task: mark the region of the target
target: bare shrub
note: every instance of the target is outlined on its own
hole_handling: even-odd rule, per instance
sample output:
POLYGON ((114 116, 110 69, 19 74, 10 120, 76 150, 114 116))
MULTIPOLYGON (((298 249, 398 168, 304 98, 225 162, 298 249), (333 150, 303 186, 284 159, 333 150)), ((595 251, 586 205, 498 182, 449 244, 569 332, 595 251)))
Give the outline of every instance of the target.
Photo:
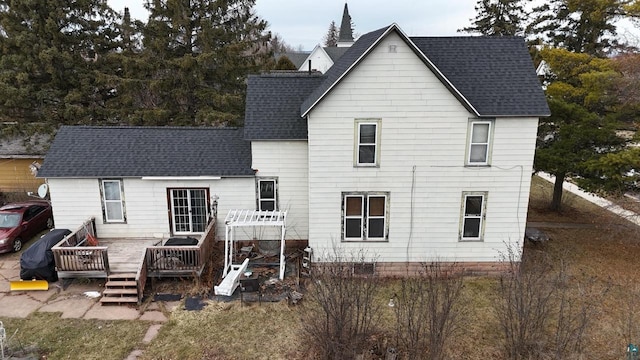
POLYGON ((357 256, 344 254, 339 250, 335 250, 333 254, 326 257, 320 263, 316 263, 311 273, 311 283, 305 298, 302 322, 302 331, 306 336, 305 341, 313 352, 316 357, 326 359, 352 359, 365 350, 368 337, 374 333, 381 314, 381 304, 374 302, 379 290, 379 280, 375 273, 355 274, 353 265, 363 265, 365 257, 361 254, 357 256))
POLYGON ((493 304, 504 338, 504 349, 506 358, 514 360, 535 359, 566 359, 579 358, 584 353, 586 332, 597 310, 597 306, 607 290, 597 289, 592 278, 582 281, 570 275, 566 263, 560 260, 555 262, 542 252, 534 251, 527 253, 522 262, 518 262, 513 248, 509 248, 506 260, 509 264, 509 271, 500 276, 497 293, 498 299, 493 304))
POLYGON ((400 288, 396 294, 394 309, 396 321, 396 333, 398 344, 406 359, 420 359, 439 360, 445 358, 445 350, 448 346, 450 340, 461 327, 468 309, 463 297, 463 282, 462 271, 455 265, 433 262, 424 265, 415 277, 411 277, 400 280, 400 288))

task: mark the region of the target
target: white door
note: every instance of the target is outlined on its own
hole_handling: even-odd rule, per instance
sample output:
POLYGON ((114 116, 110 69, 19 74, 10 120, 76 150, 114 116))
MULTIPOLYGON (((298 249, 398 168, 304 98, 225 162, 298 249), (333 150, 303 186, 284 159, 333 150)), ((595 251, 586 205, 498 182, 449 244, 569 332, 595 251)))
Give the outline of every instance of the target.
POLYGON ((202 233, 206 230, 208 216, 207 193, 207 189, 170 189, 170 197, 172 220, 172 228, 173 234, 183 234, 202 233))

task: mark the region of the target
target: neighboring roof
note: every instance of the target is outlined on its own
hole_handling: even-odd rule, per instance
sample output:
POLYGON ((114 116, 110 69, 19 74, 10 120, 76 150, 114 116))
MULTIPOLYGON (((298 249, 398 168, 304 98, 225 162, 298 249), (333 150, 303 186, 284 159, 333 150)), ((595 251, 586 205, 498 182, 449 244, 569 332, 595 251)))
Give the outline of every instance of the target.
POLYGON ((343 15, 341 20, 341 24, 339 34, 338 42, 347 43, 353 43, 354 41, 351 25, 351 18, 349 14, 347 3, 346 2, 343 11, 343 15))
POLYGON ((323 47, 323 49, 334 63, 350 48, 346 47, 338 47, 334 46, 332 47, 323 47))
POLYGON ((255 174, 251 168, 251 151, 250 142, 243 140, 243 128, 171 127, 105 127, 83 126, 63 126, 59 130, 38 173, 38 177, 53 178, 142 177, 148 176, 169 177, 228 176, 249 176, 255 174))
POLYGON ((300 68, 304 63, 307 58, 310 54, 310 52, 286 52, 284 53, 277 53, 273 56, 275 56, 275 60, 278 61, 282 56, 286 56, 296 67, 296 68, 300 68))
POLYGON ((533 70, 533 64, 523 39, 516 37, 417 37, 409 39, 395 23, 387 27, 365 34, 326 72, 326 80, 301 104, 301 113, 303 117, 352 69, 389 33, 394 31, 410 46, 423 61, 440 79, 470 112, 482 117, 507 116, 548 116, 550 112, 540 84, 533 70))
POLYGON ((248 81, 245 114, 245 122, 244 135, 246 140, 300 140, 307 139, 307 122, 300 117, 300 103, 316 88, 321 84, 324 78, 321 73, 293 72, 274 72, 265 74, 249 76, 248 81))

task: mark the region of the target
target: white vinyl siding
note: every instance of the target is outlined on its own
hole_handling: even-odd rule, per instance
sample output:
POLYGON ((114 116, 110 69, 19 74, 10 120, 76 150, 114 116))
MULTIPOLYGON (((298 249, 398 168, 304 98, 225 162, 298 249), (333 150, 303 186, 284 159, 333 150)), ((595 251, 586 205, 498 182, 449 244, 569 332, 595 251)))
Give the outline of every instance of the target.
POLYGON ((462 210, 460 230, 460 240, 483 240, 483 234, 484 222, 486 207, 486 192, 463 192, 462 201, 462 210))
POLYGON ((466 161, 466 165, 475 165, 480 166, 485 165, 489 165, 490 161, 491 140, 492 128, 492 121, 470 121, 469 126, 469 134, 468 155, 466 161))
POLYGON ((537 129, 538 118, 497 118, 491 123, 490 166, 468 166, 465 160, 468 155, 470 119, 477 120, 396 34, 390 34, 328 94, 308 115, 309 196, 309 244, 319 256, 332 251, 337 241, 346 253, 364 252, 375 262, 421 262, 438 258, 444 261, 498 261, 509 243, 523 241, 537 129), (393 194, 393 201, 388 201, 388 241, 340 241, 343 235, 342 192, 366 192, 372 190, 383 190, 393 194), (380 167, 354 167, 354 119, 381 119, 384 127, 380 135, 380 167), (491 193, 490 201, 486 202, 483 241, 460 241, 461 194, 465 191, 491 193), (388 53, 389 44, 397 44, 396 53, 388 53))
MULTIPOLYGON (((276 196, 278 211, 287 211, 287 226, 285 237, 288 240, 308 239, 309 208, 308 203, 309 186, 308 181, 308 152, 307 141, 252 141, 252 168, 257 169, 256 176, 260 179, 277 178, 276 196)), ((279 230, 264 228, 259 230, 260 235, 267 236, 271 239, 279 239, 279 230)), ((252 193, 254 205, 256 208, 256 189, 252 193)), ((254 188, 256 187, 254 180, 254 188)))
MULTIPOLYGON (((98 237, 113 238, 149 238, 166 239, 173 236, 168 189, 188 188, 193 189, 198 188, 209 189, 210 198, 217 198, 218 208, 218 229, 224 229, 224 219, 230 209, 255 209, 255 177, 239 177, 216 180, 144 180, 137 178, 126 178, 121 180, 125 192, 126 223, 105 223, 102 214, 100 187, 96 185, 96 179, 79 179, 51 178, 47 179, 50 189, 51 200, 56 227, 74 229, 81 225, 87 218, 96 217, 96 230, 98 237)), ((237 239, 252 239, 254 235, 238 232, 237 239)))
POLYGON ((123 189, 121 180, 116 180, 110 179, 108 180, 101 180, 101 194, 103 205, 103 217, 105 223, 122 223, 126 221, 125 210, 124 208, 123 189))

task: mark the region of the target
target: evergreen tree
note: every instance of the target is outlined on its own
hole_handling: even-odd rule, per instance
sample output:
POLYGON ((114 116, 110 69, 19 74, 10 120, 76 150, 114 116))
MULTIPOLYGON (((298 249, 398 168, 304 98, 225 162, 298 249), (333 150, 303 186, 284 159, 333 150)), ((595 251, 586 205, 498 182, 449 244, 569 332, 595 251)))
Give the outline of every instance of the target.
POLYGON ((297 70, 297 68, 293 63, 287 56, 283 55, 278 60, 274 68, 276 70, 297 70))
POLYGON ((535 169, 552 173, 556 178, 551 206, 553 210, 561 210, 562 184, 567 177, 572 177, 582 187, 592 191, 605 191, 612 188, 614 179, 610 178, 605 183, 596 165, 607 154, 615 153, 623 149, 624 141, 616 135, 617 121, 610 115, 615 109, 617 98, 613 96, 615 85, 619 78, 619 73, 614 70, 611 60, 598 58, 585 54, 577 54, 563 49, 547 48, 540 52, 550 68, 550 82, 547 88, 547 95, 552 116, 541 119, 538 131, 538 141, 535 159, 535 169))
POLYGON ((329 28, 326 35, 324 36, 323 40, 324 46, 329 47, 333 47, 337 46, 337 44, 339 36, 339 31, 335 22, 336 21, 332 21, 329 26, 329 28))
POLYGON ((145 5, 150 14, 149 20, 143 32, 145 49, 143 55, 148 64, 139 71, 141 78, 132 82, 137 89, 127 96, 132 105, 140 106, 130 121, 146 124, 201 125, 224 124, 239 125, 243 116, 245 92, 245 78, 250 73, 257 72, 272 55, 265 50, 270 35, 265 34, 266 22, 258 18, 253 11, 255 0, 231 0, 227 1, 193 0, 149 0, 145 5))
POLYGON ((544 41, 555 47, 561 47, 574 52, 603 57, 624 45, 619 43, 616 37, 617 33, 615 22, 622 18, 637 18, 640 14, 640 6, 638 1, 610 0, 550 0, 544 4, 534 9, 535 19, 530 26, 529 32, 534 34, 544 41))
POLYGON ((475 19, 470 19, 472 22, 472 26, 466 27, 457 31, 461 32, 478 33, 483 35, 492 36, 506 36, 523 35, 525 27, 524 23, 527 18, 523 6, 523 2, 528 0, 478 0, 475 9, 477 13, 475 19))
POLYGON ((0 38, 0 118, 13 121, 51 123, 92 123, 103 116, 103 107, 108 91, 95 82, 95 73, 100 71, 105 55, 114 49, 112 40, 116 34, 114 23, 116 15, 106 4, 106 0, 52 0, 35 3, 30 0, 0 1, 0 24, 3 34, 0 38))

